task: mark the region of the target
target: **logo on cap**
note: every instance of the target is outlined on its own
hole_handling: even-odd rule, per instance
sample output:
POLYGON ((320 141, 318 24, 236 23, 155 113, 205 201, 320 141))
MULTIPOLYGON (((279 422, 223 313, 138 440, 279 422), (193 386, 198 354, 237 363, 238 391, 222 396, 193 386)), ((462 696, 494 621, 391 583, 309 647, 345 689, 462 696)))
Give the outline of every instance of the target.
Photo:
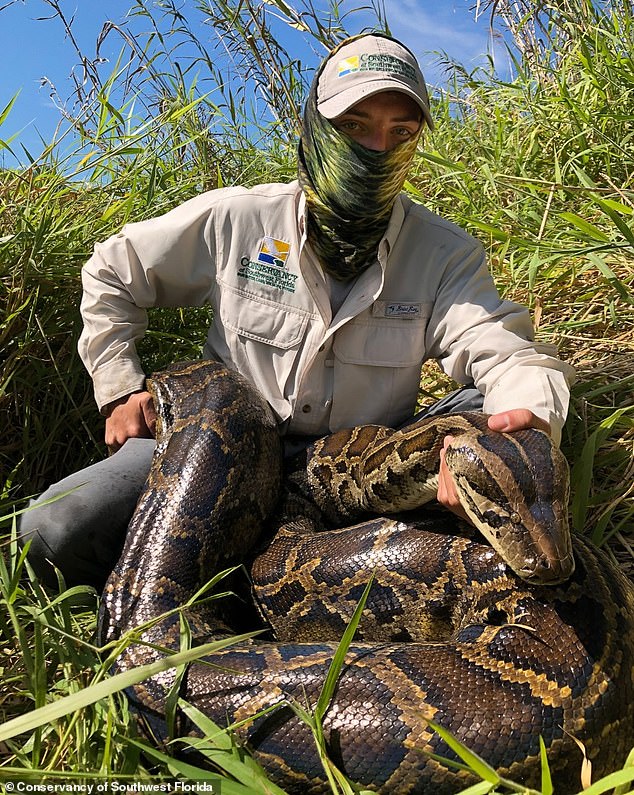
POLYGON ((352 72, 359 71, 359 57, 360 56, 356 55, 339 61, 338 66, 338 77, 344 76, 352 72))
POLYGON ((411 65, 400 59, 392 55, 364 53, 340 60, 337 65, 337 77, 342 77, 354 72, 382 72, 405 78, 415 83, 419 83, 416 71, 411 65))

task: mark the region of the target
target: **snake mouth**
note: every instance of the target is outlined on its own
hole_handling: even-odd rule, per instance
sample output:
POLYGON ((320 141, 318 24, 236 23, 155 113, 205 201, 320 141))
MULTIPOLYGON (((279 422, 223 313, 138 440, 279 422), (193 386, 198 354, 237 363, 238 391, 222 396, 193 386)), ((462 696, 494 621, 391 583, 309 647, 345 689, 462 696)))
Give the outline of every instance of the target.
POLYGON ((542 555, 530 561, 525 561, 524 565, 516 569, 516 573, 524 580, 533 585, 557 585, 569 579, 573 573, 575 568, 575 562, 572 554, 568 554, 560 558, 542 555))

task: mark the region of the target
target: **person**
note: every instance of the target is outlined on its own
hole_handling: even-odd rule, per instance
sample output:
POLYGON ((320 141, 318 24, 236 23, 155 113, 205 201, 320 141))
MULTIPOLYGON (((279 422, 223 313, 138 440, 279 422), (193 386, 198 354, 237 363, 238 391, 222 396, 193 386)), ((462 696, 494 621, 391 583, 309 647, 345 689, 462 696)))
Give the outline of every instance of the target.
MULTIPOLYGON (((357 424, 376 423, 397 427, 413 419, 423 361, 434 357, 454 380, 467 386, 439 402, 430 413, 484 408, 493 430, 511 431, 533 426, 545 430, 558 442, 567 411, 572 370, 549 347, 536 343, 527 309, 500 297, 488 271, 483 246, 464 231, 408 198, 401 190, 425 129, 434 129, 427 90, 417 59, 401 42, 383 34, 363 34, 344 41, 326 57, 315 77, 306 104, 298 151, 298 179, 290 183, 224 188, 201 194, 158 218, 131 224, 96 248, 82 272, 84 329, 79 342, 80 354, 92 378, 97 403, 105 418, 105 441, 114 455, 50 487, 22 517, 21 538, 31 540, 29 556, 35 569, 46 581, 55 583, 52 564, 60 569, 68 584, 91 583, 99 588, 117 559, 133 509, 150 466, 156 417, 135 345, 147 327, 147 307, 212 305, 213 315, 203 356, 220 360, 248 377, 273 407, 289 455, 322 435, 357 424)), ((437 499, 451 509, 458 511, 454 486, 442 463, 437 499)))

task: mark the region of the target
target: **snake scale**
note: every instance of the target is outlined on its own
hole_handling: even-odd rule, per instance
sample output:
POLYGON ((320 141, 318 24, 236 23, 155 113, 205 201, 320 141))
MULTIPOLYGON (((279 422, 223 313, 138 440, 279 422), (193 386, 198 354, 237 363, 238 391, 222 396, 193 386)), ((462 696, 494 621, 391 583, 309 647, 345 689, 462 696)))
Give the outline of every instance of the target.
MULTIPOLYGON (((607 556, 578 538, 571 547, 566 528, 540 531, 565 515, 565 477, 539 432, 527 431, 523 443, 499 433, 501 454, 473 415, 451 419, 455 439, 449 457, 469 515, 479 515, 488 540, 442 511, 420 516, 409 481, 433 480, 429 454, 413 465, 420 439, 429 433, 436 452, 447 427, 436 419, 400 434, 365 427, 327 437, 308 451, 306 465, 284 474, 280 438, 269 407, 245 379, 216 362, 175 365, 152 378, 150 387, 158 410, 157 451, 120 559, 104 590, 100 619, 102 641, 113 640, 142 625, 114 664, 122 672, 180 649, 179 617, 164 613, 187 602, 218 569, 237 560, 253 560, 251 572, 260 611, 276 633, 270 639, 231 646, 190 665, 178 684, 182 696, 221 725, 240 723, 237 734, 273 780, 290 793, 327 793, 328 786, 309 728, 296 717, 288 702, 315 705, 337 644, 372 571, 375 580, 323 723, 329 757, 350 779, 377 793, 455 793, 475 780, 469 772, 450 767, 436 757, 457 758, 428 723, 428 719, 445 727, 504 775, 531 786, 540 786, 539 736, 544 739, 557 795, 579 791, 582 756, 574 738, 582 741, 596 777, 621 765, 634 743, 634 588, 607 556), (465 441, 468 431, 499 463, 489 471, 465 441), (549 508, 514 491, 518 484, 529 493, 531 476, 554 505, 549 508), (493 480, 493 494, 476 504, 486 479, 493 480), (526 448, 541 459, 532 475, 526 448), (525 535, 528 564, 522 564, 520 542, 525 535), (406 464, 403 479, 395 474, 399 462, 406 464), (514 450, 515 463, 501 463, 514 450), (322 507, 304 507, 308 497, 322 507), (353 526, 332 527, 343 518, 353 526), (472 458, 472 474, 461 467, 472 458), (508 468, 514 484, 503 482, 508 468), (520 530, 529 519, 534 529, 520 530)), ((167 692, 176 680, 172 669, 128 690, 128 698, 148 724, 162 725, 167 692)), ((221 599, 186 611, 194 644, 227 634, 221 599)), ((196 732, 182 715, 179 730, 196 732)))

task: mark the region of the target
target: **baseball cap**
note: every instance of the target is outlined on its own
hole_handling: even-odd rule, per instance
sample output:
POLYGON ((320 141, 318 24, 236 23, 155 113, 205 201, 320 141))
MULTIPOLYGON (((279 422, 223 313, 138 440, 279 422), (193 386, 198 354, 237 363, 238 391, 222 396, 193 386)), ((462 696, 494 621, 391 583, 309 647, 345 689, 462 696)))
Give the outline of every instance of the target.
POLYGON ((429 106, 429 98, 424 78, 414 55, 404 46, 392 38, 371 34, 355 37, 339 46, 325 61, 318 79, 317 94, 318 111, 327 119, 336 118, 358 102, 382 91, 399 91, 409 96, 419 105, 427 125, 433 130, 433 122, 429 106))

